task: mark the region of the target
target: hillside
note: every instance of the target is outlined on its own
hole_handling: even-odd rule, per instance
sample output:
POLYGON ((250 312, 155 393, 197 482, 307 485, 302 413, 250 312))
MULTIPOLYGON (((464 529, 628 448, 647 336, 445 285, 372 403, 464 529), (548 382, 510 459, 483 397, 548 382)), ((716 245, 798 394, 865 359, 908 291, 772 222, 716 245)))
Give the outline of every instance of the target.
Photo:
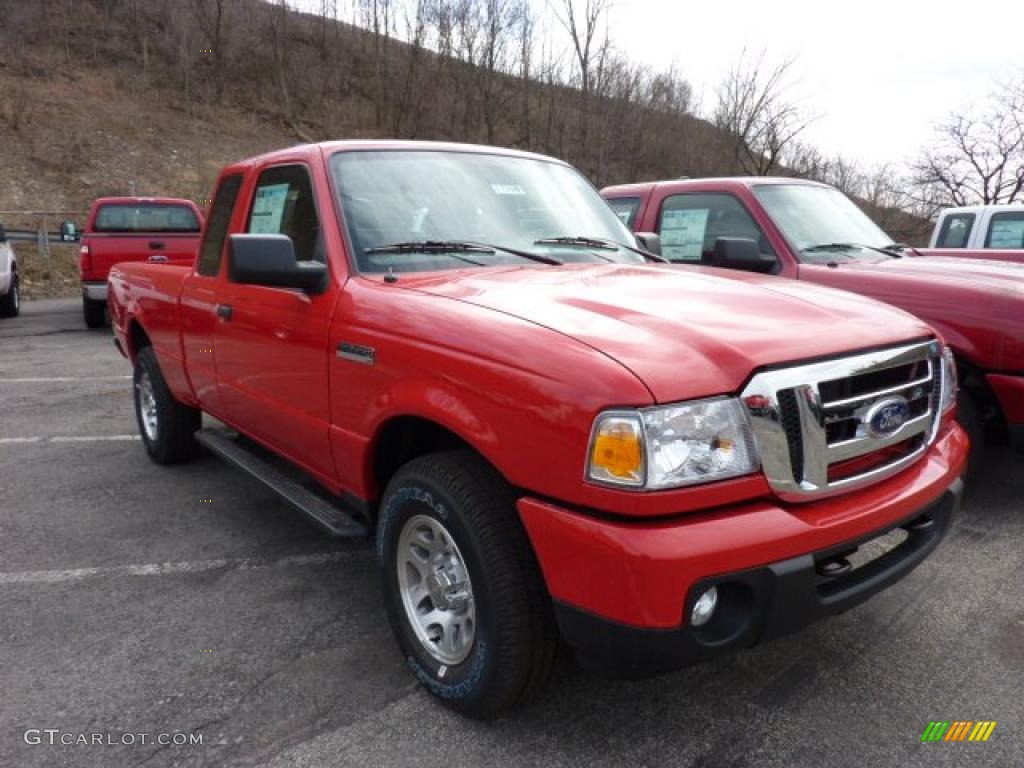
MULTIPOLYGON (((689 86, 680 77, 653 75, 619 58, 602 64, 599 81, 587 92, 557 79, 548 65, 527 56, 517 75, 511 60, 464 54, 450 38, 434 36, 432 49, 454 51, 446 56, 355 26, 253 0, 79 0, 72 19, 31 0, 0 0, 0 167, 0 211, 84 211, 94 197, 110 194, 162 194, 204 200, 220 167, 232 160, 303 141, 333 138, 394 137, 492 143, 553 154, 576 164, 597 184, 682 176, 723 175, 738 172, 728 149, 729 136, 689 113, 689 86)), ((923 223, 891 209, 870 211, 896 238, 919 243, 923 223)), ((491 43, 495 53, 531 42, 509 26, 506 39, 491 43)), ((10 227, 35 227, 39 221, 4 213, 3 220, 10 227)), ((424 17, 418 24, 449 31, 436 20, 424 17)), ((409 37, 427 42, 427 31, 409 37)))

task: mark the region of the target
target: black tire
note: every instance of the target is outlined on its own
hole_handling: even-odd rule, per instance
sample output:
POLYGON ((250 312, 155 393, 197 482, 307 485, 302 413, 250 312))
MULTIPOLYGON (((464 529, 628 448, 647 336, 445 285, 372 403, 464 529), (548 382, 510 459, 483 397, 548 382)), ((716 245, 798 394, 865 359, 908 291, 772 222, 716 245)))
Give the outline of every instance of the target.
POLYGON ((162 375, 154 352, 151 347, 145 347, 136 355, 133 378, 134 405, 137 421, 144 445, 151 459, 156 463, 165 465, 184 462, 194 457, 199 450, 194 434, 201 427, 201 411, 175 401, 162 375), (147 381, 152 393, 156 428, 150 430, 146 427, 143 404, 146 399, 147 381))
POLYGON ((93 329, 103 328, 106 324, 106 314, 105 316, 106 305, 106 301, 94 300, 83 295, 83 314, 85 323, 88 328, 93 329))
POLYGON ((17 317, 20 313, 20 280, 16 269, 12 274, 12 280, 7 293, 0 297, 0 316, 5 317, 17 317))
POLYGON ((560 642, 550 600, 536 558, 516 512, 514 495, 502 476, 472 451, 456 450, 419 457, 401 468, 388 485, 382 500, 377 529, 378 562, 389 619, 408 666, 424 687, 447 705, 468 716, 480 719, 491 718, 531 699, 543 689, 552 671, 560 642), (413 628, 398 584, 399 543, 404 526, 421 515, 440 522, 452 539, 468 573, 475 615, 475 636, 463 662, 446 665, 435 658, 413 628))
POLYGON ((957 398, 957 420, 967 433, 970 440, 970 447, 967 472, 969 476, 975 475, 983 465, 985 455, 986 431, 981 410, 975 398, 968 390, 961 388, 957 398))

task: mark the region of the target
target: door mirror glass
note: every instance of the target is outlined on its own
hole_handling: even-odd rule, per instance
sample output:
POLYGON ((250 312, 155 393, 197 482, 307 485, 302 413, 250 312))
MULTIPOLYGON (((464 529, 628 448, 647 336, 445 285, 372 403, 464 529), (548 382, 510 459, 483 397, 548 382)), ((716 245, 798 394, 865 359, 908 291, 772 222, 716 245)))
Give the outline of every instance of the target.
POLYGON ((776 259, 774 255, 762 253, 758 242, 754 239, 738 237, 717 237, 714 243, 710 261, 711 266, 722 268, 763 273, 772 272, 776 266, 776 259))
POLYGON ((297 261, 295 254, 295 248, 290 236, 278 234, 236 234, 230 236, 229 278, 232 282, 273 287, 296 288, 309 292, 320 292, 326 283, 327 268, 324 263, 315 261, 297 261))

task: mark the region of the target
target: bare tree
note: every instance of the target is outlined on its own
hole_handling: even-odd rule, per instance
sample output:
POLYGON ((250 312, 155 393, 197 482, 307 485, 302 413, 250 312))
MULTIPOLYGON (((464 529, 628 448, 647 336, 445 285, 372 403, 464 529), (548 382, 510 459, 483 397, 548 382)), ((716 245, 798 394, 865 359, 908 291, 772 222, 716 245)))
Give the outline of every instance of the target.
POLYGON ((600 76, 601 67, 608 52, 610 45, 606 26, 604 36, 598 36, 602 25, 606 23, 611 0, 561 0, 555 12, 558 20, 568 33, 577 67, 582 101, 579 113, 580 146, 586 147, 589 137, 590 115, 590 104, 595 76, 600 76))
POLYGON ((789 99, 790 77, 796 58, 789 57, 773 67, 766 66, 764 50, 757 57, 750 57, 745 49, 736 66, 728 72, 716 90, 717 102, 713 115, 713 123, 731 136, 734 160, 739 170, 752 175, 767 175, 778 169, 783 154, 811 122, 798 105, 789 99))
POLYGON ((936 128, 936 139, 933 145, 923 150, 912 167, 920 198, 931 200, 936 206, 1006 203, 1024 199, 1024 79, 1018 82, 1005 84, 997 88, 980 111, 973 113, 969 110, 955 112, 936 128))
POLYGON ((228 0, 191 0, 190 4, 193 16, 205 42, 205 46, 198 46, 204 51, 202 58, 212 61, 214 93, 215 99, 219 101, 224 91, 225 79, 225 62, 227 55, 228 41, 227 30, 231 27, 227 17, 228 0))

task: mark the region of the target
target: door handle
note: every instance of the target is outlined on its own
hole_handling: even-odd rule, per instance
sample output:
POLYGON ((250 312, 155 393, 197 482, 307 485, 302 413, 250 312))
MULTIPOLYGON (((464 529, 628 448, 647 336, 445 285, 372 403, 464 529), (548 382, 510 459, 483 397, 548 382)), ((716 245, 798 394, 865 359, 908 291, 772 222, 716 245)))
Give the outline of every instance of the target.
POLYGON ((218 304, 216 308, 216 312, 219 317, 225 321, 230 321, 232 317, 232 306, 223 304, 218 304))
POLYGON ((167 256, 162 254, 153 254, 148 257, 149 262, 157 262, 161 263, 169 261, 168 260, 167 256))
POLYGON ((155 250, 160 250, 164 248, 165 244, 159 241, 153 241, 148 244, 150 249, 155 250))

